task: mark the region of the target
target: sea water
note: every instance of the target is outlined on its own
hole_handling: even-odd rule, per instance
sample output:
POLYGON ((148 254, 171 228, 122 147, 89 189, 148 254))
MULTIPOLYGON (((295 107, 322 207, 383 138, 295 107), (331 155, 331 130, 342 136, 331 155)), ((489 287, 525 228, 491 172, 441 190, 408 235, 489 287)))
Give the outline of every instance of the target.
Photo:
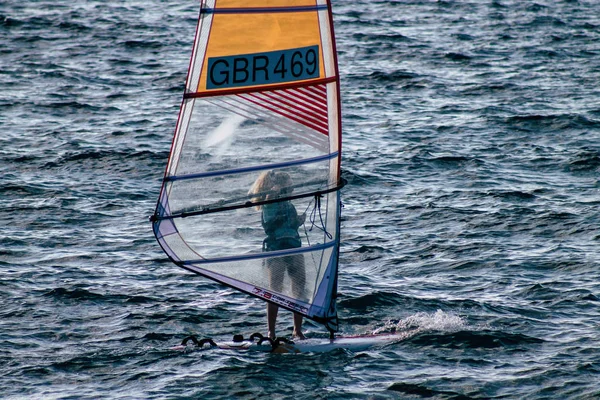
MULTIPOLYGON (((0 3, 0 195, 2 200, 0 253, 0 397, 59 399, 291 398, 582 399, 600 398, 600 182, 600 2, 585 0, 334 1, 333 6, 342 84, 344 200, 338 306, 343 334, 399 330, 407 338, 399 343, 358 353, 339 351, 323 354, 283 355, 213 351, 177 352, 170 349, 188 335, 221 338, 266 331, 265 303, 175 267, 156 244, 147 218, 155 206, 182 95, 198 12, 197 1, 58 1, 10 0, 0 3)), ((236 139, 226 131, 238 122, 231 120, 215 138, 216 147, 236 139)), ((292 324, 290 313, 281 311, 278 333, 290 335, 292 324)), ((306 321, 306 335, 316 337, 327 335, 321 326, 306 321)))

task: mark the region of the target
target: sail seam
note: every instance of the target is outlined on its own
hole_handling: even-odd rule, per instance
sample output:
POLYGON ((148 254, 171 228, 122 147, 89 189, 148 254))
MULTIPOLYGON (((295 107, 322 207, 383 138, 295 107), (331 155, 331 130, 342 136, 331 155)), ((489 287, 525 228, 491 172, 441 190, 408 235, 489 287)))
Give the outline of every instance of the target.
POLYGON ((259 201, 256 202, 248 201, 242 204, 212 208, 207 206, 198 211, 182 212, 164 216, 153 215, 150 219, 152 221, 189 217, 215 213, 219 212, 230 211, 276 203, 285 201, 289 201, 313 196, 318 197, 329 193, 338 191, 345 186, 346 181, 342 178, 335 187, 331 187, 327 189, 319 190, 311 192, 269 200, 259 201))
POLYGON ((274 251, 259 253, 217 258, 180 261, 179 263, 183 265, 204 264, 237 261, 254 259, 271 258, 279 256, 283 256, 323 250, 330 248, 336 245, 336 241, 331 241, 331 242, 310 246, 312 247, 303 247, 285 250, 274 251))
POLYGON ((201 11, 202 14, 231 14, 264 13, 274 13, 297 12, 309 12, 316 11, 327 10, 327 5, 317 5, 315 6, 306 6, 284 7, 260 7, 238 8, 203 8, 201 11))
POLYGON ((273 164, 250 167, 227 170, 212 171, 203 173, 192 174, 186 175, 172 176, 165 178, 165 181, 173 181, 191 179, 229 175, 238 173, 251 172, 273 169, 293 166, 302 165, 324 161, 337 157, 338 152, 334 152, 326 155, 305 159, 273 164))
POLYGON ((315 86, 330 83, 337 82, 337 76, 326 77, 326 78, 304 81, 305 82, 293 83, 255 86, 233 89, 216 89, 199 92, 191 92, 183 94, 185 99, 207 97, 220 96, 267 91, 288 89, 295 88, 301 88, 315 86))

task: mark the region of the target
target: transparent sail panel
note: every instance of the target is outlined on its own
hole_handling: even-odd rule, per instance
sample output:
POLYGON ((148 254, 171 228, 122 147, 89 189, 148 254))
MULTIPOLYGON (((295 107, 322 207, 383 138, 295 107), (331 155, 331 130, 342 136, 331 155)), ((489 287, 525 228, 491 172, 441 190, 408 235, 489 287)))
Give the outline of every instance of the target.
POLYGON ((202 172, 225 170, 268 164, 274 164, 321 156, 329 153, 328 138, 326 134, 320 133, 304 125, 276 114, 269 114, 267 110, 240 100, 239 96, 225 96, 216 98, 189 100, 195 102, 178 166, 176 171, 169 171, 171 175, 184 175, 202 172))
MULTIPOLYGON (((261 221, 262 212, 253 208, 244 208, 235 210, 218 212, 181 218, 173 218, 168 224, 174 224, 178 233, 193 252, 188 256, 181 259, 190 260, 201 258, 210 259, 246 255, 263 251, 263 243, 266 236, 261 221)), ((336 233, 335 210, 328 211, 325 203, 322 198, 320 209, 315 203, 315 198, 303 198, 291 202, 295 207, 299 215, 305 215, 305 222, 297 229, 303 246, 311 246, 320 245, 332 241, 336 233)))

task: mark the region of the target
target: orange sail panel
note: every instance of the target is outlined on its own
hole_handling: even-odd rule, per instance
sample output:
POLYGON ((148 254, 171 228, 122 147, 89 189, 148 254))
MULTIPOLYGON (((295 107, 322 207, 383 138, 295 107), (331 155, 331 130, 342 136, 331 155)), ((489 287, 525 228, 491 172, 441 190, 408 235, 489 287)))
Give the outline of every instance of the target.
POLYGON ((324 72, 318 12, 318 6, 305 2, 246 2, 218 1, 215 7, 211 9, 205 8, 203 13, 210 22, 210 35, 205 45, 206 51, 202 58, 198 59, 194 68, 200 68, 203 79, 198 82, 195 92, 199 93, 211 90, 248 87, 299 81, 324 77, 324 72))

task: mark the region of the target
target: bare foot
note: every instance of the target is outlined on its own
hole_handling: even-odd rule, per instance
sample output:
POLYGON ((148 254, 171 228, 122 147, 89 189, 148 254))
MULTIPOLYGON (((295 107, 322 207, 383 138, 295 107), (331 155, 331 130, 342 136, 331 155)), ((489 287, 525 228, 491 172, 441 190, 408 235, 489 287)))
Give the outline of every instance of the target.
POLYGON ((293 334, 293 338, 300 340, 305 340, 306 338, 302 332, 298 332, 294 331, 293 334))
POLYGON ((275 340, 276 336, 275 338, 275 333, 270 331, 269 331, 267 335, 268 338, 272 340, 275 340))

